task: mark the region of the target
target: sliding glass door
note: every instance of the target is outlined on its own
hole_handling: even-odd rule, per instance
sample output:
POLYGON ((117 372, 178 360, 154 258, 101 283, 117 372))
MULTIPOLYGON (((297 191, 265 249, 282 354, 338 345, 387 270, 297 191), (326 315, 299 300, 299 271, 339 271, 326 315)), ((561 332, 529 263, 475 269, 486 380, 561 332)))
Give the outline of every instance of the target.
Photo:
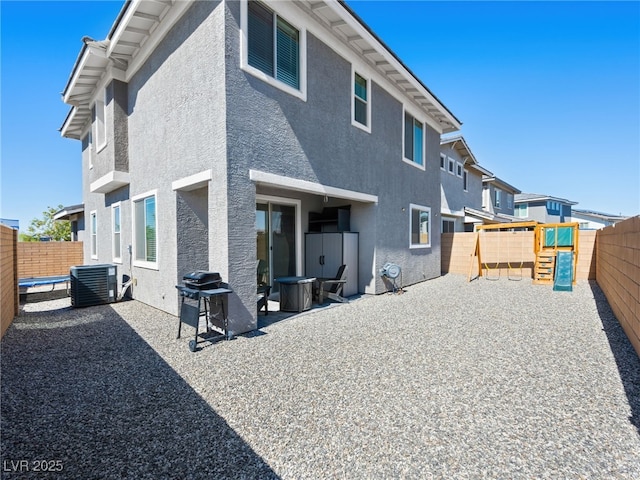
POLYGON ((274 292, 278 291, 278 284, 273 279, 288 276, 295 276, 297 272, 298 247, 297 218, 297 205, 258 200, 256 207, 257 268, 257 278, 258 284, 271 284, 274 292))

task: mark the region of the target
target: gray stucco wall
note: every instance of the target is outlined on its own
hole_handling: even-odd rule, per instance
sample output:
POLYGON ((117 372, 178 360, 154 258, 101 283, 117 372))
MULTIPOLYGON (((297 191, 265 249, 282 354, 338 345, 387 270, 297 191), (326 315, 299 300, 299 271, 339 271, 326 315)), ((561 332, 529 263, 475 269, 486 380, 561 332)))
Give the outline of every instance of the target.
POLYGON ((463 172, 465 169, 468 173, 467 191, 465 191, 462 177, 457 176, 457 169, 453 174, 449 173, 446 164, 444 170, 440 169, 441 189, 441 208, 444 210, 449 210, 453 212, 459 212, 468 207, 480 210, 482 209, 482 174, 474 169, 466 168, 457 150, 442 145, 441 152, 456 161, 456 169, 458 163, 463 163, 463 172))
MULTIPOLYGON (((440 208, 439 171, 439 134, 430 128, 426 127, 426 172, 402 162, 402 105, 372 81, 372 134, 367 133, 351 125, 351 64, 307 31, 307 102, 303 101, 284 92, 241 70, 239 44, 240 4, 232 1, 227 6, 227 66, 226 71, 229 181, 229 203, 234 205, 234 212, 246 212, 234 217, 234 231, 230 233, 230 277, 247 286, 246 298, 254 298, 250 287, 255 281, 255 253, 254 236, 255 185, 250 181, 248 171, 252 169, 379 196, 379 205, 358 205, 352 213, 352 230, 366 228, 362 218, 375 227, 370 236, 370 244, 360 245, 360 250, 376 247, 376 254, 369 253, 366 262, 376 262, 372 266, 375 271, 388 261, 400 264, 404 270, 403 280, 407 284, 438 276, 440 271, 439 212, 440 208), (431 234, 432 246, 426 249, 409 249, 410 202, 432 208, 431 234)), ((371 278, 373 291, 380 293, 386 288, 378 277, 371 278)))

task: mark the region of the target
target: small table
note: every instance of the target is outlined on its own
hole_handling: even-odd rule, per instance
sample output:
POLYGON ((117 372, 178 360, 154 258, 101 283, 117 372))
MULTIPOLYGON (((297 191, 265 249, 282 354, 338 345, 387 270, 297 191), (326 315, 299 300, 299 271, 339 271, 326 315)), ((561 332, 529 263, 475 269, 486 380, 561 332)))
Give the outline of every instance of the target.
POLYGON ((312 302, 312 289, 313 283, 316 279, 315 277, 293 276, 291 277, 282 277, 275 279, 280 285, 280 310, 291 312, 302 312, 310 309, 312 302))

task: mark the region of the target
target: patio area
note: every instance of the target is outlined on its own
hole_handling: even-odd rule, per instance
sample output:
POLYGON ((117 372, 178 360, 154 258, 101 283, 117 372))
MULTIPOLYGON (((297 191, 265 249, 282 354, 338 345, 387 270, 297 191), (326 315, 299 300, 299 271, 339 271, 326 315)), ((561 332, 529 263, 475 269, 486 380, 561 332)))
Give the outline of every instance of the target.
POLYGON ((371 296, 294 315, 274 312, 259 317, 260 330, 231 340, 205 344, 194 354, 188 350, 192 327, 183 327, 182 339, 176 340, 177 318, 135 301, 73 310, 67 297, 43 301, 28 300, 2 340, 1 414, 2 478, 18 478, 18 461, 25 460, 32 478, 284 478, 545 478, 640 479, 640 361, 595 283, 580 282, 572 292, 560 292, 525 281, 467 281, 463 276, 449 275, 406 288, 404 294, 371 296), (59 461, 64 472, 33 473, 35 460, 59 461))

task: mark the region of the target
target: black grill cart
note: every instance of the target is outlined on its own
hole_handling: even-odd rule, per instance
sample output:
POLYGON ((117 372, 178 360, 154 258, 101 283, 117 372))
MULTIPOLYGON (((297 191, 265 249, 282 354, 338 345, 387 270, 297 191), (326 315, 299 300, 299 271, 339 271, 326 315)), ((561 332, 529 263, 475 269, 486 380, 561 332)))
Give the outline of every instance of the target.
POLYGON ((217 288, 202 290, 181 285, 175 285, 181 298, 179 323, 177 339, 181 334, 182 323, 185 323, 195 328, 195 332, 194 339, 189 342, 189 349, 193 352, 197 350, 200 319, 203 316, 206 321, 206 333, 214 335, 212 337, 208 335, 204 340, 209 341, 220 338, 229 339, 228 322, 228 295, 232 290, 225 288, 217 288))

